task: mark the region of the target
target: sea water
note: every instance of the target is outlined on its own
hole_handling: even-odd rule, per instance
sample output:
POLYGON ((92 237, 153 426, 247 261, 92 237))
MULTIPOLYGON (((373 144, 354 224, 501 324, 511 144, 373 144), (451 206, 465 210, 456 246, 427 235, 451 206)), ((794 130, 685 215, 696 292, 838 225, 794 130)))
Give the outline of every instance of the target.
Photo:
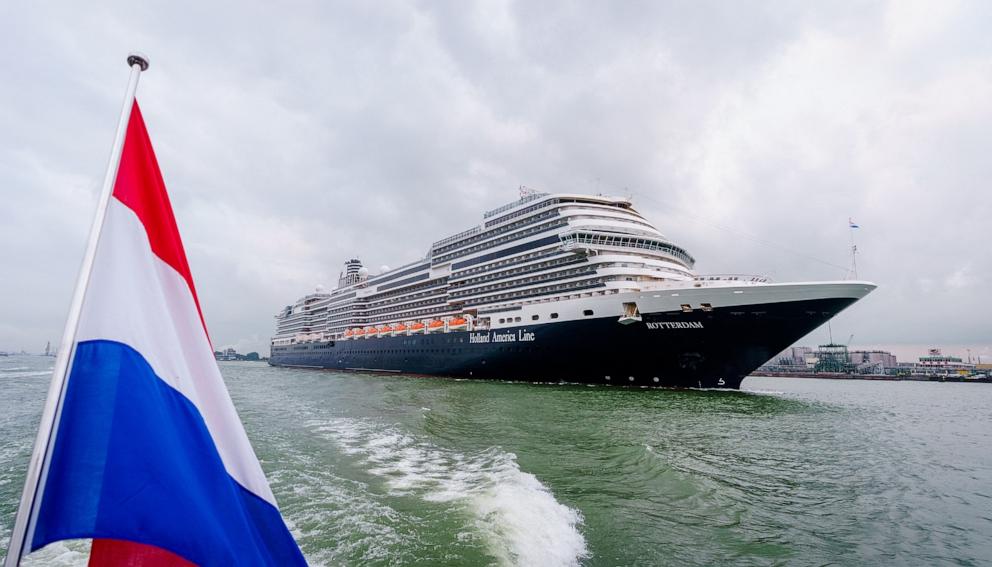
MULTIPOLYGON (((992 563, 992 385, 747 377, 741 392, 633 389, 604 386, 544 385, 273 368, 260 363, 220 363, 228 386, 287 522, 312 565, 340 565, 978 565, 992 563)), ((52 358, 14 356, 0 359, 0 551, 5 549, 51 370, 52 358)), ((86 542, 57 543, 31 556, 27 564, 84 565, 86 542)))

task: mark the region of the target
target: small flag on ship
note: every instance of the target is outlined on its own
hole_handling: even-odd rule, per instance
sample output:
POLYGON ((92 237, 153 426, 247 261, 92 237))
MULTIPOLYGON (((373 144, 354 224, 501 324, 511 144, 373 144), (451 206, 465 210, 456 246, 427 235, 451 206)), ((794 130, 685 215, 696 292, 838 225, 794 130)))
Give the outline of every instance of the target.
POLYGON ((306 562, 281 515, 216 365, 177 225, 135 95, 139 74, 148 67, 146 58, 130 56, 131 76, 111 159, 69 315, 11 539, 6 565, 16 566, 24 554, 60 540, 93 538, 89 565, 302 565, 306 562))
POLYGON ((860 226, 854 222, 852 218, 849 217, 849 228, 856 229, 856 228, 860 228, 860 226))

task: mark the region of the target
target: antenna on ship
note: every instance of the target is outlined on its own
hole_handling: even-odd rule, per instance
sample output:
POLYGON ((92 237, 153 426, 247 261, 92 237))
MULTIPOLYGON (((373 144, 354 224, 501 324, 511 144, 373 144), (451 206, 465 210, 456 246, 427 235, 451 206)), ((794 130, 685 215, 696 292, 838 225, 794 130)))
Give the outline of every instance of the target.
POLYGON ((519 185, 519 195, 521 199, 530 196, 537 195, 540 193, 538 190, 528 187, 524 185, 519 185))
POLYGON ((857 279, 858 275, 856 261, 857 248, 854 235, 856 229, 861 228, 853 220, 853 218, 849 217, 849 226, 851 246, 851 266, 849 276, 854 278, 852 279, 857 279))

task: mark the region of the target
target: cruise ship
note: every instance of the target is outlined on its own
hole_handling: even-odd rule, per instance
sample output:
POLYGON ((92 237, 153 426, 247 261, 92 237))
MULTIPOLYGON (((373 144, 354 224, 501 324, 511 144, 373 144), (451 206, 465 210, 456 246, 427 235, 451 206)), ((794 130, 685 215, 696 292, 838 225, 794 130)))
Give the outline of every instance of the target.
POLYGON ((876 285, 862 281, 774 283, 761 276, 698 274, 694 258, 641 215, 628 198, 530 192, 518 200, 485 213, 478 225, 433 243, 424 259, 373 274, 357 259, 346 260, 336 290, 319 287, 276 314, 277 330, 271 342, 270 365, 520 381, 612 384, 641 387, 739 388, 742 380, 763 363, 873 290, 876 285))

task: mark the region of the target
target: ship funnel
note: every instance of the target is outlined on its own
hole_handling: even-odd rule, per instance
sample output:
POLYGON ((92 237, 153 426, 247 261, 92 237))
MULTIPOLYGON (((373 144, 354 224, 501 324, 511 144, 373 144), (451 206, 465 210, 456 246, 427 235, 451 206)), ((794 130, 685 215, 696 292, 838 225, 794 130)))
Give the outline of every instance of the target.
POLYGON ((345 270, 339 280, 339 287, 350 285, 358 282, 361 278, 362 270, 365 270, 360 259, 355 258, 345 261, 345 270))
POLYGON ((362 262, 358 259, 349 259, 345 264, 345 274, 348 275, 357 274, 362 267, 362 262))

